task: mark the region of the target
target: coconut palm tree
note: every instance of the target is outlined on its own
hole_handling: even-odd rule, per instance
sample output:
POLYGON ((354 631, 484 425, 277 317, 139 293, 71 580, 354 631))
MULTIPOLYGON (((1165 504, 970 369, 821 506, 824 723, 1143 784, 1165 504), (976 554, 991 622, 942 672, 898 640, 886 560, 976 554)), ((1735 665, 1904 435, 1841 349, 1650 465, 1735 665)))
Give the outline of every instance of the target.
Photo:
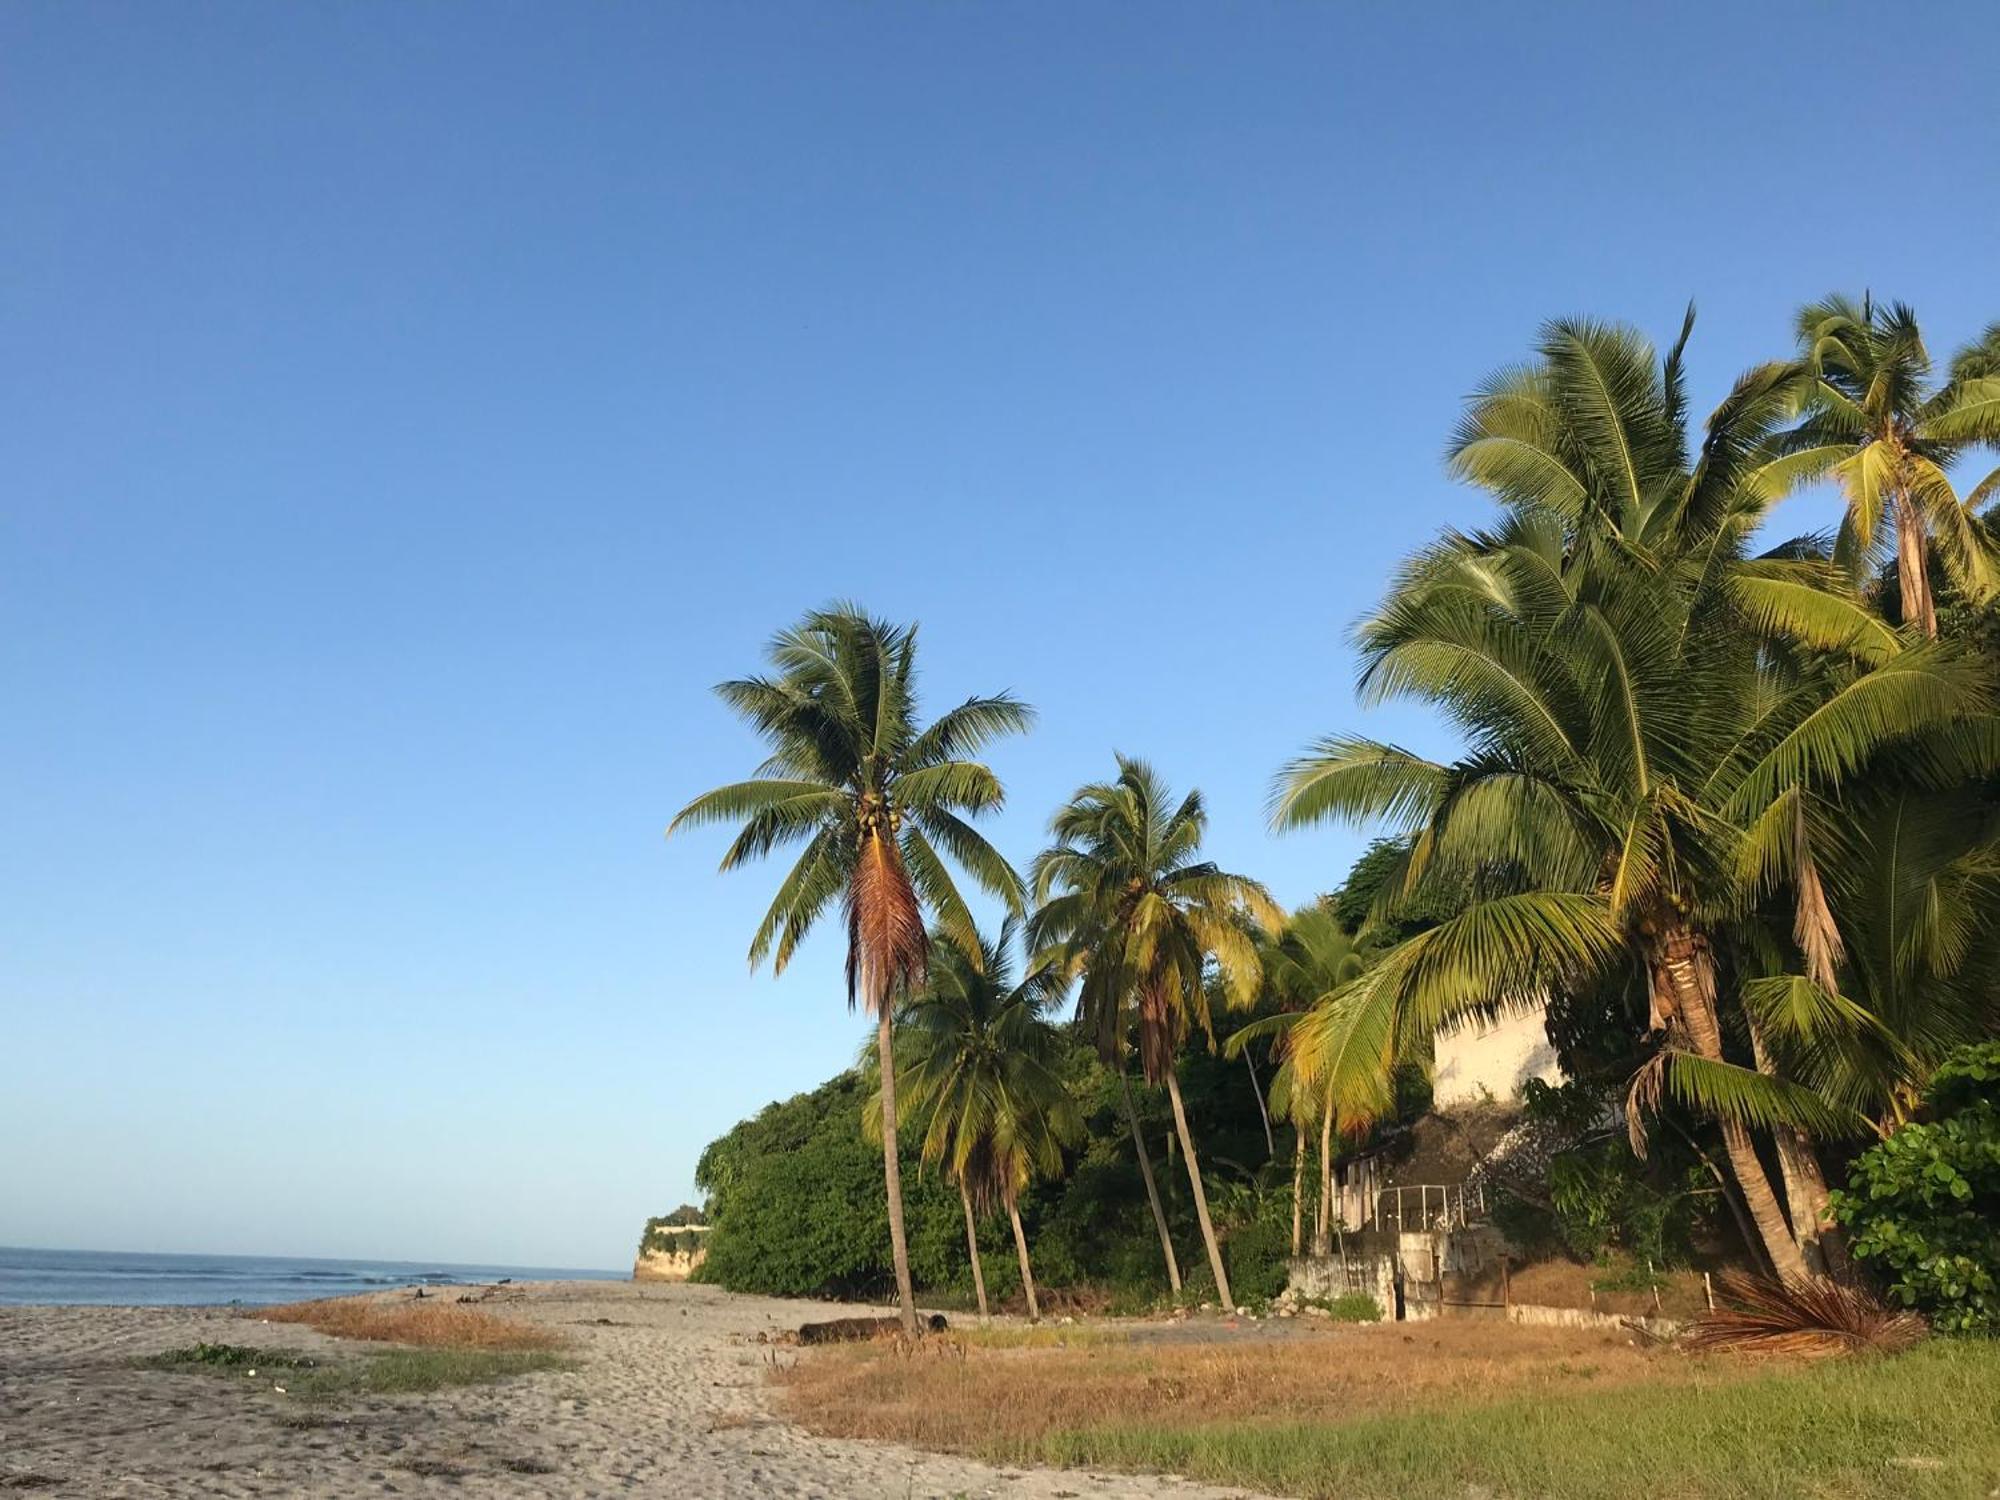
POLYGON ((1928 737, 1978 760, 1993 721, 1976 669, 1936 647, 1908 647, 1846 593, 1825 588, 1823 565, 1787 557, 1746 558, 1745 540, 1784 485, 1771 439, 1790 402, 1790 374, 1771 366, 1745 375, 1708 421, 1698 456, 1689 456, 1677 347, 1663 362, 1630 330, 1561 322, 1545 329, 1536 363, 1489 384, 1474 401, 1452 450, 1453 469, 1496 493, 1507 509, 1493 532, 1449 536, 1412 561, 1359 633, 1365 697, 1412 696, 1438 706, 1465 734, 1468 749, 1447 763, 1364 738, 1329 737, 1280 773, 1273 820, 1290 829, 1331 817, 1389 820, 1416 835, 1400 883, 1410 893, 1436 881, 1468 883, 1473 898, 1461 913, 1400 943, 1294 1033, 1300 1058, 1328 1080, 1342 1118, 1367 1119, 1388 1107, 1394 1063, 1420 1053, 1440 1025, 1462 1014, 1519 1008, 1629 965, 1644 976, 1663 1047, 1635 1084, 1636 1107, 1666 1088, 1716 1118, 1732 1177, 1774 1270, 1803 1277, 1807 1267, 1754 1145, 1753 1129, 1784 1123, 1825 1135, 1853 1122, 1807 1089, 1725 1055, 1740 1007, 1719 988, 1718 952, 1760 893, 1785 885, 1806 933, 1825 931, 1805 813, 1889 749, 1928 737), (1810 672, 1780 672, 1770 641, 1813 651, 1834 665, 1810 672))
POLYGON ((1295 1162, 1293 1255, 1299 1254, 1305 1132, 1318 1132, 1319 1189, 1312 1247, 1314 1255, 1327 1255, 1331 1249, 1333 1182, 1333 1141, 1336 1119, 1332 1093, 1317 1076, 1303 1069, 1289 1044, 1292 1031, 1308 1012, 1332 1004, 1339 994, 1364 972, 1366 965, 1358 943, 1327 904, 1318 901, 1295 911, 1278 934, 1265 934, 1259 947, 1266 991, 1282 1009, 1238 1029, 1229 1038, 1225 1048, 1232 1057, 1259 1039, 1269 1038, 1282 1061, 1272 1081, 1271 1109, 1290 1119, 1298 1133, 1295 1162))
POLYGON ((1803 419, 1784 439, 1798 481, 1829 473, 1840 482, 1848 506, 1839 551, 1858 580, 1868 569, 1884 521, 1893 529, 1902 620, 1934 639, 1939 623, 1929 575, 1934 550, 1954 584, 1976 603, 1991 598, 2000 582, 1993 538, 1974 512, 2000 481, 2000 470, 1962 501, 1946 472, 1955 458, 1973 446, 2000 447, 2000 324, 1960 354, 1943 383, 1932 383, 1932 361, 1914 313, 1908 306, 1831 296, 1801 309, 1796 320, 1802 366, 1811 379, 1801 392, 1803 419))
MULTIPOLYGON (((1039 1306, 1018 1198, 1033 1179, 1060 1171, 1063 1144, 1081 1134, 1082 1121, 1058 1070, 1062 1040, 1047 1018, 1068 988, 1056 966, 1038 963, 1016 984, 1012 955, 1018 928, 1010 918, 997 939, 969 952, 951 934, 935 933, 928 979, 898 1010, 895 1048, 908 1119, 921 1123, 923 1160, 942 1165, 960 1190, 980 1317, 988 1315, 975 1220, 998 1206, 1005 1209, 1010 1221, 1031 1321, 1039 1319, 1039 1306)), ((879 1119, 879 1093, 870 1119, 879 1119)))
POLYGON ((1000 807, 1004 791, 993 771, 970 757, 996 736, 1024 731, 1033 711, 1007 694, 971 698, 920 729, 915 690, 916 630, 870 617, 853 605, 840 604, 813 611, 772 639, 767 651, 771 673, 722 683, 716 693, 751 724, 772 752, 752 778, 713 789, 683 807, 668 830, 722 821, 742 825, 720 864, 724 872, 788 846, 804 845, 753 937, 749 952, 753 968, 768 956, 781 974, 800 942, 837 901, 847 921, 847 999, 875 1016, 881 1073, 884 1163, 893 1259, 903 1325, 913 1335, 917 1325, 902 1212, 891 1031, 894 1000, 924 980, 929 947, 924 916, 927 907, 941 930, 978 953, 978 935, 947 860, 1015 911, 1023 904, 1020 877, 967 820, 1000 807))
MULTIPOLYGON (((1053 944, 1071 970, 1082 974, 1077 1018, 1095 1034, 1102 1057, 1122 1074, 1126 1034, 1136 1024, 1141 1070, 1148 1083, 1166 1087, 1217 1292, 1224 1308, 1234 1307, 1174 1066, 1178 1048, 1195 1030, 1214 1043, 1205 974, 1212 962, 1225 1005, 1240 1006, 1253 1002, 1261 979, 1253 924, 1279 925, 1284 917, 1261 884, 1197 858, 1207 819, 1198 791, 1176 804, 1150 765, 1120 755, 1117 779, 1081 787, 1050 822, 1055 843, 1036 857, 1029 877, 1038 909, 1030 928, 1038 950, 1053 944)), ((1139 1137, 1127 1092, 1128 1120, 1139 1137)))

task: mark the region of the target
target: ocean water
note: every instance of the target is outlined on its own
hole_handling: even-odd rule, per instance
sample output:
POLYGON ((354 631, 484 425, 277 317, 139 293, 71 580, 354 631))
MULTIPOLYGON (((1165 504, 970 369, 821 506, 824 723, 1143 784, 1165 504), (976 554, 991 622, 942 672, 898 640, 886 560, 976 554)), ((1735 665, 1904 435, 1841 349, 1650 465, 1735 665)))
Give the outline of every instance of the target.
POLYGON ((413 1284, 444 1286, 486 1284, 507 1276, 517 1280, 582 1279, 623 1280, 626 1273, 597 1270, 466 1265, 446 1263, 20 1249, 0 1247, 0 1305, 251 1305, 280 1303, 413 1284))

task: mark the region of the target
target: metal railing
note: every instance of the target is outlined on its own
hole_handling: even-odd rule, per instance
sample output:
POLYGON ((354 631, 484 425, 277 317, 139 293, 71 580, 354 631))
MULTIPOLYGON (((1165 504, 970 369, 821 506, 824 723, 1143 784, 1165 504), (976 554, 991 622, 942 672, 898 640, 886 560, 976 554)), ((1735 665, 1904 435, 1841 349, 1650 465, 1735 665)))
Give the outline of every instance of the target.
POLYGON ((1394 1229, 1398 1231, 1461 1228, 1486 1218, 1487 1207, 1483 1181, 1469 1185, 1418 1184, 1380 1189, 1373 1196, 1368 1221, 1358 1228, 1394 1229))

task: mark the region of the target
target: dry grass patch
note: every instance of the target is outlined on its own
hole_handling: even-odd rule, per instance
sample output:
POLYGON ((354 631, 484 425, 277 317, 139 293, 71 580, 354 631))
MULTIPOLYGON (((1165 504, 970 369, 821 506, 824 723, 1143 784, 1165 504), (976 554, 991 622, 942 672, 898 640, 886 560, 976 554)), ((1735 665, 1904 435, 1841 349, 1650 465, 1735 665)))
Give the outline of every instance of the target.
MULTIPOLYGON (((1584 1309, 1629 1316, 1656 1316, 1686 1320, 1706 1311, 1706 1297, 1700 1272, 1666 1271, 1656 1275, 1658 1300, 1652 1288, 1620 1287, 1604 1267, 1556 1259, 1532 1263, 1512 1269, 1510 1293, 1512 1302, 1584 1309)), ((1480 1279, 1476 1294, 1489 1300, 1501 1300, 1502 1284, 1497 1271, 1480 1279)))
POLYGON ((440 1302, 385 1302, 366 1297, 315 1300, 260 1309, 254 1315, 267 1321, 307 1326, 334 1337, 438 1349, 544 1351, 561 1348, 565 1341, 552 1331, 460 1305, 440 1302))
POLYGON ((1362 1416, 1472 1406, 1511 1397, 1563 1398, 1585 1389, 1690 1379, 1689 1361, 1660 1350, 1636 1347, 1627 1335, 1585 1330, 1525 1328, 1469 1321, 1305 1331, 1224 1333, 1200 1339, 1159 1332, 1123 1336, 1091 1330, 1049 1331, 1050 1341, 1001 1339, 1003 1331, 905 1346, 854 1346, 815 1353, 778 1374, 791 1416, 818 1434, 890 1440, 1014 1461, 1031 1459, 1055 1433, 1107 1424, 1171 1426, 1237 1421, 1274 1422, 1348 1421, 1362 1416))
POLYGON ((1933 1341, 1904 1355, 1810 1363, 1725 1360, 1636 1347, 1615 1334, 1470 1322, 1311 1331, 1136 1328, 1128 1338, 1063 1347, 984 1348, 953 1338, 816 1351, 779 1375, 792 1416, 818 1432, 891 1439, 1003 1461, 1169 1472, 1306 1500, 1403 1500, 1412 1495, 1477 1494, 1507 1500, 1968 1500, 2000 1494, 2000 1341, 1933 1341))

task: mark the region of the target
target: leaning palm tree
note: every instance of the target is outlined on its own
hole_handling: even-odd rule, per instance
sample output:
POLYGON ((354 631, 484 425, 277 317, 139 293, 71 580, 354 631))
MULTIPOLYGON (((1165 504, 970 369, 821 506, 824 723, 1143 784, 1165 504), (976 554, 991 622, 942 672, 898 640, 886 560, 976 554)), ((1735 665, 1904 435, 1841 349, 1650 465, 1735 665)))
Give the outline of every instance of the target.
MULTIPOLYGON (((1053 964, 1037 964, 1016 984, 1012 957, 1017 927, 1010 918, 997 939, 969 952, 950 934, 934 934, 929 976, 897 1012, 895 1048, 908 1119, 922 1122, 922 1158, 943 1167, 959 1188, 980 1318, 989 1316, 975 1221, 995 1208, 1004 1208, 1010 1220, 1030 1318, 1039 1320, 1039 1306, 1018 1198, 1032 1180, 1060 1170, 1063 1144, 1081 1134, 1081 1117, 1058 1071, 1062 1041, 1046 1016, 1062 999, 1068 985, 1053 964)), ((871 1110, 871 1124, 879 1119, 879 1093, 871 1110)))
POLYGON ((1717 959, 1759 894, 1789 888, 1806 938, 1827 930, 1805 810, 1828 802, 1885 750, 1920 740, 1950 747, 1962 764, 1990 757, 1994 721, 1976 668, 1935 646, 1909 646, 1808 561, 1746 558, 1746 539, 1783 486, 1771 439, 1789 404, 1791 374, 1773 366, 1745 375, 1709 420, 1698 458, 1689 457, 1677 349, 1660 365, 1636 333, 1592 324, 1556 323, 1545 329, 1538 361, 1493 383, 1475 399, 1453 449, 1453 468, 1496 493, 1508 509, 1493 532, 1448 536, 1409 565, 1359 634, 1367 696, 1410 695, 1438 706, 1467 736, 1463 755, 1440 763, 1367 738, 1329 737, 1279 775, 1275 823, 1293 829, 1331 817, 1392 821, 1416 836, 1398 887, 1407 894, 1461 882, 1473 893, 1463 912, 1401 943, 1295 1033, 1299 1056, 1327 1080, 1344 1119, 1386 1110, 1395 1063, 1420 1053, 1443 1022, 1523 1006, 1628 967, 1644 976, 1662 1048, 1634 1084, 1639 1107, 1665 1088, 1716 1118, 1732 1177, 1774 1270, 1795 1279, 1808 1269, 1755 1146, 1753 1130, 1782 1123, 1822 1135, 1849 1129, 1854 1115, 1724 1053, 1742 1010, 1717 959), (1779 671, 1770 641, 1805 646, 1831 664, 1819 671, 1779 671))
POLYGON ((2000 324, 1960 355, 1943 383, 1932 382, 1932 361, 1911 308, 1833 296, 1802 308, 1796 319, 1802 366, 1811 379, 1802 391, 1803 419, 1785 438, 1794 479, 1830 474, 1838 479, 1848 504, 1840 551, 1857 578, 1867 571, 1884 521, 1893 528, 1901 618, 1934 639, 1939 624, 1929 575, 1934 551, 1954 584, 1977 603, 2000 589, 2000 564, 1989 529, 1978 520, 1975 508, 1994 490, 2000 470, 1962 501, 1946 472, 1955 458, 1977 444, 2000 448, 2000 324))
POLYGON ((749 945, 752 968, 768 956, 781 974, 802 939, 837 901, 847 921, 847 997, 876 1017, 882 1088, 884 1165, 893 1262, 904 1328, 914 1334, 917 1324, 902 1212, 891 1030, 894 1001, 924 979, 929 946, 923 912, 929 907, 941 930, 978 952, 978 933, 946 859, 1016 911, 1023 901, 1020 878, 967 819, 1000 807, 1004 791, 990 768, 969 758, 994 737, 1026 729, 1033 711, 1007 694, 969 699, 926 728, 919 728, 915 690, 915 628, 892 625, 845 604, 816 610, 774 637, 767 650, 771 674, 724 682, 716 692, 755 728, 772 752, 752 778, 713 789, 684 807, 668 829, 719 822, 742 824, 720 864, 725 872, 786 846, 804 844, 749 945))
MULTIPOLYGON (((1055 843, 1035 858, 1030 880, 1038 906, 1030 931, 1037 948, 1054 945, 1071 970, 1082 973, 1077 1018, 1095 1034, 1101 1056, 1124 1077, 1125 1037, 1136 1026, 1141 1070, 1148 1083, 1166 1087, 1217 1292, 1224 1308, 1234 1307, 1174 1066, 1178 1049, 1194 1030, 1214 1041, 1205 975, 1212 962, 1224 1002, 1236 1007, 1253 1002, 1261 979, 1253 924, 1279 925, 1284 916, 1260 884, 1197 858, 1207 817, 1198 791, 1176 804, 1150 765, 1120 755, 1116 780, 1083 786, 1050 822, 1055 843)), ((1127 1090, 1128 1117, 1139 1140, 1127 1090)))

